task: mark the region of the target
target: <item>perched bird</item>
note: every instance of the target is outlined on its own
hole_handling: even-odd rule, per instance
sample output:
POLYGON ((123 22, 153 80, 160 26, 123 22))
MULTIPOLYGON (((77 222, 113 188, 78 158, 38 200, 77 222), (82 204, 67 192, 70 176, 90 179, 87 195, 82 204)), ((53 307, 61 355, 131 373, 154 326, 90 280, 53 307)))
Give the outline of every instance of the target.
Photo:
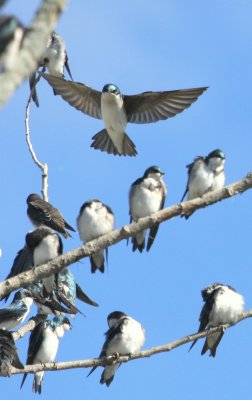
POLYGON ((106 84, 103 88, 102 92, 95 90, 81 83, 72 82, 43 73, 41 74, 59 95, 72 106, 84 113, 92 117, 104 120, 105 128, 92 137, 93 141, 91 147, 114 155, 135 156, 137 152, 134 144, 125 132, 126 127, 128 122, 132 123, 143 124, 155 122, 169 118, 174 116, 190 106, 207 88, 205 87, 191 89, 157 92, 146 92, 135 95, 123 95, 115 84, 106 84))
POLYGON ((89 298, 83 291, 80 286, 76 283, 75 278, 73 274, 70 270, 66 268, 59 273, 57 277, 57 281, 55 289, 56 296, 60 299, 59 300, 69 308, 75 305, 76 298, 90 305, 97 307, 98 304, 89 298))
POLYGON ((25 367, 24 366, 19 359, 16 346, 15 345, 12 334, 6 330, 0 329, 0 370, 1 376, 11 376, 10 371, 11 367, 14 367, 19 369, 23 369, 25 367))
MULTIPOLYGON (((26 364, 31 365, 41 363, 51 362, 54 361, 57 353, 59 343, 59 339, 63 337, 65 331, 70 329, 71 327, 70 321, 65 316, 61 315, 56 317, 51 320, 47 320, 42 322, 37 325, 30 335, 28 352, 26 364)), ((33 392, 41 394, 41 389, 44 373, 44 371, 35 373, 33 384, 33 392)), ((27 374, 24 374, 21 384, 21 389, 23 385, 26 378, 27 374)))
MULTIPOLYGON (((227 324, 235 324, 241 316, 244 310, 244 301, 243 296, 236 292, 237 291, 230 286, 219 283, 215 283, 201 291, 202 297, 205 303, 202 309, 199 320, 200 324, 198 332, 204 331, 207 328, 211 328, 227 324)), ((210 352, 210 356, 215 357, 217 348, 224 334, 224 330, 207 336, 201 352, 201 355, 205 354, 208 349, 210 352)), ((194 346, 197 340, 195 340, 192 344, 189 350, 194 346)))
POLYGON ((26 289, 22 289, 15 293, 15 294, 11 304, 8 307, 0 309, 0 328, 9 330, 14 328, 24 321, 30 311, 30 308, 33 302, 33 299, 30 293, 26 289))
MULTIPOLYGON (((187 165, 188 171, 188 180, 186 189, 181 201, 183 201, 187 193, 187 200, 191 200, 198 197, 201 197, 205 194, 212 191, 223 188, 225 183, 225 175, 224 171, 225 157, 224 153, 220 149, 216 149, 210 153, 205 157, 201 156, 196 157, 192 163, 187 165)), ((192 213, 184 215, 187 220, 192 213)))
POLYGON ((41 225, 45 225, 58 232, 62 234, 66 238, 72 236, 65 230, 67 229, 75 232, 75 229, 70 226, 64 219, 58 209, 54 207, 49 203, 43 200, 39 195, 35 194, 30 194, 27 198, 27 202, 28 206, 27 211, 28 216, 35 227, 40 227, 41 225))
MULTIPOLYGON (((102 348, 99 358, 111 356, 114 353, 118 353, 120 357, 120 355, 131 355, 136 352, 140 351, 144 344, 145 340, 145 332, 143 328, 139 322, 132 318, 128 316, 124 313, 119 311, 116 311, 109 314, 107 318, 109 329, 105 334, 106 338, 105 342, 102 348)), ((109 386, 112 382, 114 378, 115 373, 120 364, 113 365, 106 365, 102 374, 101 377, 100 383, 109 386)), ((88 376, 94 371, 97 367, 93 367, 88 376)))
MULTIPOLYGON (((129 196, 130 210, 129 212, 131 217, 129 222, 137 222, 140 218, 148 216, 162 209, 163 209, 167 191, 166 186, 162 178, 164 174, 158 166, 150 166, 145 172, 142 178, 137 179, 131 186, 129 196)), ((133 244, 133 252, 137 249, 141 252, 145 249, 145 242, 146 230, 143 230, 135 235, 131 240, 133 244)), ((150 229, 150 231, 146 250, 149 251, 153 243, 159 228, 159 223, 155 223, 150 229)))
MULTIPOLYGON (((85 243, 92 240, 97 238, 113 230, 114 228, 114 215, 112 209, 98 200, 94 199, 84 203, 81 207, 78 218, 77 219, 77 223, 80 239, 85 243)), ((96 253, 91 255, 90 259, 91 263, 91 272, 94 273, 98 268, 103 274, 104 270, 104 250, 101 250, 96 253)), ((109 251, 106 248, 106 257, 109 251)))
MULTIPOLYGON (((43 73, 47 69, 49 74, 57 77, 64 78, 64 69, 65 67, 71 79, 73 80, 69 66, 67 53, 65 44, 63 38, 54 31, 50 36, 48 40, 47 46, 45 51, 43 54, 39 63, 39 67, 43 67, 42 68, 43 73)), ((37 79, 36 72, 31 75, 29 79, 31 92, 32 94, 32 99, 39 108, 39 103, 36 91, 36 81, 40 79, 40 75, 37 79)))
POLYGON ((3 71, 7 70, 11 70, 15 62, 16 58, 21 46, 25 31, 24 27, 17 18, 13 16, 1 15, 0 18, 0 69, 3 71))

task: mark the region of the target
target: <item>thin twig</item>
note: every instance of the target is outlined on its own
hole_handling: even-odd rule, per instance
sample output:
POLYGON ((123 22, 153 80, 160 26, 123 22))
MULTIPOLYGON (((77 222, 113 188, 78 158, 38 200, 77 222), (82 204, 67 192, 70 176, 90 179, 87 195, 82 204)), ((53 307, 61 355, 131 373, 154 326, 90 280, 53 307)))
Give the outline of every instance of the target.
MULTIPOLYGON (((30 111, 30 106, 32 95, 32 90, 28 99, 26 107, 25 120, 26 140, 28 147, 29 151, 34 162, 42 172, 42 195, 44 200, 48 202, 48 165, 39 161, 32 145, 30 135, 29 121, 30 111)), ((40 80, 40 75, 38 79, 37 77, 36 83, 40 80)))
MULTIPOLYGON (((66 362, 50 363, 31 365, 26 365, 24 369, 20 369, 12 368, 10 372, 12 374, 28 373, 32 373, 42 371, 56 371, 77 368, 89 368, 91 367, 108 365, 120 363, 125 363, 132 360, 150 357, 157 354, 170 351, 176 348, 186 344, 192 341, 200 339, 217 332, 222 332, 227 329, 235 325, 223 325, 206 330, 199 333, 188 335, 164 345, 152 347, 152 348, 133 354, 129 356, 123 356, 115 357, 114 355, 107 357, 91 359, 71 361, 66 362)), ((252 317, 252 309, 243 313, 243 314, 236 324, 245 319, 252 317)))
POLYGON ((135 235, 142 230, 148 229, 156 223, 160 223, 178 216, 190 213, 195 210, 207 207, 215 203, 242 193, 252 188, 252 173, 249 173, 246 177, 222 189, 211 192, 207 194, 202 198, 198 198, 171 206, 151 215, 151 216, 140 219, 137 223, 133 223, 122 227, 87 243, 58 257, 57 257, 45 264, 38 266, 0 283, 0 297, 4 296, 17 289, 29 283, 33 283, 44 278, 59 272, 64 268, 70 265, 103 249, 135 235))

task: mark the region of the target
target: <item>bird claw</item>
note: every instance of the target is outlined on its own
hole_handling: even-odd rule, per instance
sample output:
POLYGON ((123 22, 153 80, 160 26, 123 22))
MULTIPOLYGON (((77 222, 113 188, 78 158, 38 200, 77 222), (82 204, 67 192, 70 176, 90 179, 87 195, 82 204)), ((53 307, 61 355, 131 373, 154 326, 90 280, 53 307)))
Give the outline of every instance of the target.
POLYGON ((113 363, 117 362, 120 356, 120 355, 118 352, 114 352, 112 355, 112 363, 113 363))

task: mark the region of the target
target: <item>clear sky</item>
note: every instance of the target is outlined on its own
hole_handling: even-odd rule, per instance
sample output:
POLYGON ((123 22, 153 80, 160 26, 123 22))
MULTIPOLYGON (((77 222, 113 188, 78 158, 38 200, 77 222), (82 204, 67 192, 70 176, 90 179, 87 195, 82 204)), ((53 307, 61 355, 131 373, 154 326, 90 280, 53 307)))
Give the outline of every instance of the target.
MULTIPOLYGON (((149 90, 168 90, 206 86, 210 88, 188 110, 170 120, 147 125, 127 125, 127 133, 136 144, 139 155, 135 158, 114 157, 90 148, 91 137, 103 128, 102 121, 91 118, 72 108, 59 97, 55 97, 46 82, 40 82, 38 89, 40 108, 31 107, 30 120, 31 137, 39 159, 49 164, 49 200, 59 209, 70 224, 76 226, 76 220, 80 207, 86 200, 97 198, 111 206, 115 214, 117 228, 129 222, 128 207, 128 191, 130 186, 150 165, 158 164, 166 173, 164 178, 168 186, 166 207, 179 201, 184 191, 187 177, 186 165, 197 155, 205 155, 216 148, 221 148, 226 155, 226 182, 231 183, 243 177, 251 170, 252 122, 251 118, 252 2, 244 0, 214 0, 210 2, 179 0, 134 1, 98 0, 94 1, 69 1, 69 6, 59 22, 57 30, 66 41, 72 74, 75 80, 100 90, 105 83, 116 83, 124 94, 134 94, 149 90)), ((73 322, 74 328, 61 340, 57 361, 83 359, 98 356, 103 343, 107 314, 115 310, 124 311, 141 322, 147 333, 145 348, 163 344, 197 331, 199 314, 202 306, 201 289, 216 281, 230 284, 245 296, 246 309, 252 308, 251 253, 251 191, 195 213, 188 221, 177 217, 161 225, 155 242, 149 253, 133 253, 124 241, 109 249, 109 264, 104 274, 91 275, 89 261, 85 259, 71 267, 79 283, 100 306, 98 310, 80 303, 76 304, 88 317, 77 316, 73 322)), ((118 370, 112 385, 108 388, 99 384, 101 367, 87 379, 88 370, 83 369, 45 374, 41 398, 65 400, 71 398, 122 400, 139 398, 200 399, 225 399, 247 398, 251 390, 252 321, 247 320, 226 332, 214 358, 199 355, 204 341, 199 342, 189 354, 187 345, 168 353, 128 363, 118 370)), ((28 194, 41 191, 41 176, 31 159, 26 146, 24 125, 25 107, 29 91, 27 81, 17 92, 2 111, 0 143, 1 183, 2 190, 0 214, 1 222, 0 246, 4 252, 0 262, 0 278, 5 279, 18 250, 23 247, 25 235, 32 227, 26 215, 26 198, 28 194)), ((1 379, 1 397, 6 398, 35 398, 31 391, 32 377, 28 377, 23 389, 19 390, 21 379, 19 375, 8 379, 1 379)), ((39 3, 33 0, 10 0, 3 11, 17 15, 24 24, 28 24, 39 3)), ((81 245, 77 232, 72 239, 64 240, 64 251, 69 250, 81 245)), ((25 363, 28 335, 17 343, 21 359, 25 363)))

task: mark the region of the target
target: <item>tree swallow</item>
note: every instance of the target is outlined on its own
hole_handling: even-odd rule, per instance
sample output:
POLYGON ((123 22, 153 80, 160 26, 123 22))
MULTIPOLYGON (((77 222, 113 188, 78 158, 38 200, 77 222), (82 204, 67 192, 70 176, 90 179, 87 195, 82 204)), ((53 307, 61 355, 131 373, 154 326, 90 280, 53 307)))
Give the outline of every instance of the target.
MULTIPOLYGON (((137 222, 141 218, 148 216, 162 209, 163 209, 167 191, 166 186, 162 178, 164 174, 158 166, 150 166, 145 172, 142 178, 137 179, 131 186, 129 196, 130 210, 129 212, 131 217, 130 222, 137 222)), ((141 252, 145 249, 145 242, 146 230, 143 230, 135 235, 131 240, 133 244, 133 252, 137 249, 141 252)), ((155 223, 150 229, 150 231, 146 250, 149 251, 153 243, 159 228, 159 223, 155 223)))
POLYGON ((27 316, 30 311, 30 308, 33 302, 31 294, 25 289, 22 289, 15 293, 15 294, 11 304, 8 307, 0 309, 0 328, 9 330, 14 328, 23 322, 27 316))
POLYGON ((66 238, 72 236, 65 230, 67 229, 75 232, 75 229, 70 226, 64 219, 58 209, 54 207, 49 203, 43 200, 39 195, 35 194, 30 194, 27 199, 28 208, 27 209, 27 214, 31 221, 36 227, 40 227, 41 225, 45 225, 58 232, 62 234, 66 238))
MULTIPOLYGON (((204 331, 205 329, 227 324, 235 324, 241 316, 244 311, 244 301, 243 296, 236 292, 231 286, 218 283, 214 283, 201 291, 202 297, 205 303, 202 309, 199 320, 200 324, 198 332, 204 331)), ((205 354, 208 349, 210 352, 210 356, 215 357, 217 348, 225 332, 219 332, 207 336, 201 352, 201 355, 205 354)), ((195 340, 192 344, 189 350, 194 346, 197 340, 195 340)))
POLYGON ((16 58, 21 46, 25 31, 23 25, 19 22, 17 18, 13 16, 5 16, 1 15, 0 18, 0 70, 4 71, 5 70, 11 70, 15 62, 16 58))
MULTIPOLYGON (((30 335, 28 352, 26 364, 31 365, 41 363, 54 362, 57 352, 59 343, 59 339, 63 337, 65 331, 70 329, 71 327, 70 321, 65 316, 61 315, 56 317, 51 320, 47 320, 42 322, 37 325, 30 335)), ((35 373, 33 384, 33 392, 41 394, 41 387, 44 375, 44 371, 35 373)), ((24 374, 21 384, 21 389, 23 385, 27 375, 28 374, 24 374)))
MULTIPOLYGON (((132 318, 128 316, 124 313, 119 311, 116 311, 109 314, 107 318, 109 329, 105 334, 106 338, 105 342, 102 348, 99 358, 111 356, 114 353, 119 353, 119 355, 131 355, 139 351, 143 347, 145 340, 145 332, 143 328, 139 322, 132 318)), ((113 381, 115 372, 121 364, 117 364, 115 365, 106 365, 102 374, 101 377, 100 383, 109 386, 113 381)), ((97 367, 93 367, 88 376, 94 371, 97 367)))
MULTIPOLYGON (((205 157, 201 156, 196 157, 192 163, 187 165, 188 171, 188 180, 186 189, 181 201, 183 201, 187 193, 187 200, 191 200, 198 197, 201 197, 205 194, 212 191, 223 188, 225 183, 225 175, 224 171, 225 157, 224 153, 220 149, 216 149, 210 153, 205 157)), ((192 213, 185 215, 185 217, 187 220, 192 213)))
POLYGON ((135 95, 123 95, 115 84, 106 84, 103 88, 102 92, 95 90, 81 83, 72 82, 43 73, 41 74, 59 95, 72 106, 84 113, 92 117, 104 120, 105 128, 92 137, 93 141, 91 147, 114 155, 135 156, 137 152, 134 144, 125 132, 126 127, 128 122, 132 123, 143 124, 155 122, 169 118, 174 116, 190 106, 208 87, 205 87, 181 90, 154 92, 146 92, 135 95))
MULTIPOLYGON (((77 219, 77 223, 80 239, 85 243, 89 241, 93 240, 103 235, 108 233, 114 229, 114 215, 112 209, 98 200, 95 199, 84 203, 81 208, 79 215, 77 219)), ((104 249, 90 256, 91 266, 91 272, 94 273, 98 269, 104 274, 104 249)), ((108 253, 108 249, 106 249, 106 256, 108 253)))
MULTIPOLYGON (((71 79, 73 80, 69 66, 67 53, 65 44, 62 37, 55 32, 50 35, 47 45, 46 49, 39 63, 39 67, 43 67, 42 68, 43 73, 47 67, 47 69, 49 74, 57 77, 64 78, 64 69, 65 67, 71 79)), ((37 78, 36 77, 36 72, 31 75, 29 79, 31 92, 32 92, 32 98, 35 103, 37 107, 39 107, 39 103, 35 87, 37 78)), ((55 90, 53 94, 56 94, 55 90)))
POLYGON ((10 376, 10 371, 11 367, 14 367, 19 369, 23 369, 25 367, 24 366, 19 359, 16 346, 12 336, 11 332, 5 331, 7 330, 0 329, 0 371, 2 376, 10 376))

